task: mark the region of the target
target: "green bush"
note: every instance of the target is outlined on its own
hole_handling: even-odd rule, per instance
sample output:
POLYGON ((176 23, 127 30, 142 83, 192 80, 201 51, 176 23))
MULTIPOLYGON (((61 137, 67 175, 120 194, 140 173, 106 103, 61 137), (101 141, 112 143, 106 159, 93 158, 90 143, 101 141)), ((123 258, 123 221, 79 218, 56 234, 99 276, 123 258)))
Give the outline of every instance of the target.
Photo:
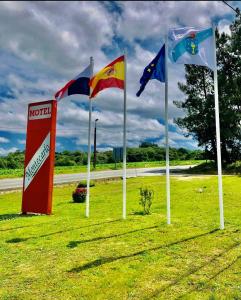
POLYGON ((146 187, 144 188, 140 188, 140 199, 139 204, 141 204, 143 208, 143 215, 150 214, 150 210, 152 203, 152 202, 154 195, 154 191, 146 187))
MULTIPOLYGON (((86 187, 87 187, 87 180, 81 180, 78 185, 77 188, 86 187)), ((95 186, 95 182, 92 180, 90 180, 90 187, 91 187, 95 186)))
POLYGON ((76 164, 76 163, 71 157, 67 157, 67 156, 65 157, 61 157, 55 160, 55 166, 75 166, 76 164))
POLYGON ((226 171, 229 173, 237 174, 241 174, 241 161, 237 161, 233 163, 228 165, 227 167, 226 165, 226 171))
POLYGON ((73 202, 78 203, 84 203, 86 199, 87 191, 87 189, 82 187, 80 188, 76 188, 76 189, 72 194, 73 202))

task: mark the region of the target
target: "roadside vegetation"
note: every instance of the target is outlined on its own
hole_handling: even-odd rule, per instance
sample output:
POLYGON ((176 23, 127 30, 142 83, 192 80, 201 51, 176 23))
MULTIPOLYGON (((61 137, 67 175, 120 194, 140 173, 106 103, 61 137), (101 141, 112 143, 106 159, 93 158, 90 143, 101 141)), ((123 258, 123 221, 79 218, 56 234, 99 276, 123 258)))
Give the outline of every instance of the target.
MULTIPOLYGON (((87 172, 87 166, 85 165, 75 165, 73 166, 55 166, 54 172, 56 176, 58 174, 63 174, 82 173, 87 172)), ((154 161, 150 162, 143 162, 127 163, 127 168, 137 168, 160 167, 165 167, 165 161, 154 161)), ((11 178, 22 177, 23 175, 24 169, 22 168, 20 169, 0 169, 0 179, 7 178, 11 178)), ((122 168, 122 163, 116 163, 118 164, 110 163, 108 164, 98 164, 97 163, 95 171, 92 165, 91 167, 91 172, 96 171, 113 170, 123 169, 122 168)), ((182 161, 178 160, 169 161, 171 166, 184 165, 192 165, 199 164, 203 162, 203 160, 188 160, 182 161)))
MULTIPOLYGON (((144 142, 137 148, 127 148, 127 168, 137 168, 154 167, 165 166, 165 148, 159 147, 155 144, 144 142)), ((56 152, 55 159, 55 174, 86 172, 87 166, 87 153, 79 151, 64 151, 60 153, 56 152)), ((24 160, 24 151, 16 151, 15 153, 11 153, 4 157, 0 157, 0 178, 4 178, 19 177, 23 176, 24 160)), ((204 157, 204 152, 200 150, 190 150, 182 148, 177 149, 173 148, 170 148, 170 155, 171 165, 182 165, 197 164, 203 161, 204 157)), ((104 152, 97 152, 97 158, 96 171, 120 169, 122 168, 122 162, 115 162, 112 151, 106 151, 104 152)), ((92 172, 93 171, 93 167, 91 163, 92 172)), ((93 154, 92 156, 92 162, 93 160, 93 154)))
MULTIPOLYGON (((206 161, 208 162, 203 162, 187 170, 183 170, 177 171, 181 173, 194 174, 203 174, 209 175, 207 174, 213 175, 217 174, 217 168, 216 163, 211 161, 206 161)), ((224 164, 222 167, 222 174, 230 175, 241 174, 241 161, 239 161, 232 163, 228 164, 224 164)))
POLYGON ((76 185, 54 187, 53 215, 49 216, 20 216, 21 200, 21 192, 1 194, 0 209, 1 238, 0 245, 0 298, 4 300, 11 299, 37 299, 42 300, 61 299, 111 300, 134 299, 224 299, 241 299, 240 277, 241 261, 240 257, 241 241, 241 223, 240 219, 241 207, 240 178, 235 176, 223 176, 224 194, 225 230, 219 231, 218 188, 217 178, 210 176, 189 177, 171 177, 171 210, 172 224, 166 226, 165 177, 132 178, 127 180, 127 219, 122 221, 122 182, 118 180, 103 183, 98 181, 91 189, 90 206, 90 219, 85 218, 85 203, 73 203, 71 195, 76 185), (154 191, 150 214, 143 215, 143 209, 140 203, 140 187, 147 187, 154 191))
MULTIPOLYGON (((165 161, 165 148, 159 147, 155 144, 144 142, 139 145, 139 147, 135 148, 127 148, 127 162, 131 163, 140 162, 146 162, 165 161)), ((80 151, 68 151, 66 150, 62 152, 56 152, 55 157, 55 166, 87 166, 87 153, 80 151)), ((205 159, 204 152, 200 150, 190 150, 183 148, 175 149, 177 148, 170 148, 170 160, 201 160, 205 159)), ((23 168, 24 164, 24 151, 16 151, 15 153, 11 153, 4 157, 0 157, 0 169, 19 169, 23 168)), ((97 152, 97 157, 96 164, 105 164, 116 163, 112 151, 106 151, 102 152, 97 152)), ((92 162, 93 160, 93 152, 92 154, 92 162)))

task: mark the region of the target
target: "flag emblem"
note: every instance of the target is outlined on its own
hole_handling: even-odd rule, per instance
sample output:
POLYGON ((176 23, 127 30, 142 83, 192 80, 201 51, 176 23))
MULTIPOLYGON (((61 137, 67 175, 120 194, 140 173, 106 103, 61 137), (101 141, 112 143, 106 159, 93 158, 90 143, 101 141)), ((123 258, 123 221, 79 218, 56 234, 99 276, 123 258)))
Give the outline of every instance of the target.
POLYGON ((192 55, 196 55, 198 52, 199 51, 198 46, 198 39, 197 41, 195 33, 191 33, 186 39, 186 49, 188 53, 192 55))
POLYGON ((111 67, 107 70, 105 74, 108 76, 111 76, 115 74, 115 69, 113 65, 112 67, 111 67))

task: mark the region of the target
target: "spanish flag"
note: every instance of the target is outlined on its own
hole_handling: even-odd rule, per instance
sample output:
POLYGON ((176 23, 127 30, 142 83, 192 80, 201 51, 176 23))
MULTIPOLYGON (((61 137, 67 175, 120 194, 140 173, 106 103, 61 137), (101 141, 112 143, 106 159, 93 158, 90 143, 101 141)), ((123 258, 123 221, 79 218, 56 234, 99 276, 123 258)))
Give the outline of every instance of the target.
POLYGON ((100 71, 93 77, 91 79, 89 84, 92 90, 90 97, 91 98, 95 97, 101 90, 108 88, 114 87, 122 89, 124 89, 124 55, 115 60, 105 67, 100 71))

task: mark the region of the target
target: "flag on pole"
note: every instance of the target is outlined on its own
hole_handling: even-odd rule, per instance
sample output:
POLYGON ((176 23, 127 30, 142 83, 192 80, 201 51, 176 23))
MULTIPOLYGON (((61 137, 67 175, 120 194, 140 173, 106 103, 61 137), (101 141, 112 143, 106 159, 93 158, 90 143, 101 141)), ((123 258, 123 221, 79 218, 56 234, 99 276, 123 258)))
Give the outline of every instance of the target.
POLYGON ((124 89, 124 55, 118 58, 109 64, 100 71, 93 77, 91 79, 89 84, 92 89, 92 91, 90 97, 91 98, 95 97, 101 90, 108 88, 114 87, 122 89, 124 89))
POLYGON ((91 65, 89 65, 84 71, 79 74, 73 79, 68 82, 63 88, 58 91, 55 95, 56 100, 59 100, 70 95, 77 94, 89 95, 90 94, 90 90, 89 85, 90 77, 92 76, 91 71, 91 65))
POLYGON ((92 90, 90 94, 90 99, 95 97, 99 92, 107 88, 114 88, 112 87, 118 88, 124 90, 124 106, 123 129, 123 212, 123 219, 126 219, 126 55, 122 55, 109 64, 101 70, 94 76, 90 80, 89 85, 92 90))
POLYGON ((138 98, 144 90, 146 85, 150 79, 156 79, 160 81, 161 82, 165 82, 165 44, 164 44, 157 55, 156 56, 146 67, 143 72, 143 74, 140 80, 140 84, 141 84, 140 88, 136 95, 138 98))
POLYGON ((214 71, 214 89, 215 111, 216 134, 217 154, 218 178, 219 205, 220 215, 220 229, 224 229, 223 195, 222 178, 221 148, 220 131, 219 109, 218 92, 218 81, 217 68, 216 49, 215 26, 204 30, 196 29, 192 27, 173 29, 169 30, 169 49, 168 54, 170 59, 173 63, 188 64, 193 64, 197 65, 206 66, 214 71))
POLYGON ((167 38, 166 36, 165 43, 160 50, 156 56, 146 67, 143 72, 143 74, 140 80, 141 85, 139 90, 136 95, 138 98, 144 90, 147 83, 152 79, 156 79, 160 81, 165 83, 165 124, 166 146, 166 187, 167 209, 167 224, 171 224, 170 200, 170 187, 169 154, 168 131, 168 75, 167 60, 165 55, 168 51, 167 50, 167 38))
POLYGON ((186 28, 170 29, 168 36, 169 41, 168 46, 168 54, 171 62, 181 64, 193 64, 197 65, 206 66, 214 71, 215 65, 213 54, 213 32, 212 28, 204 29, 205 30, 196 29, 193 27, 184 27, 186 28))
MULTIPOLYGON (((86 205, 86 211, 85 213, 86 217, 89 217, 90 205, 90 172, 91 154, 91 132, 92 114, 92 103, 93 102, 89 101, 89 115, 88 134, 88 157, 87 162, 88 160, 87 167, 87 186, 86 205)), ((94 61, 93 57, 90 57, 90 70, 91 78, 93 75, 94 61)))

